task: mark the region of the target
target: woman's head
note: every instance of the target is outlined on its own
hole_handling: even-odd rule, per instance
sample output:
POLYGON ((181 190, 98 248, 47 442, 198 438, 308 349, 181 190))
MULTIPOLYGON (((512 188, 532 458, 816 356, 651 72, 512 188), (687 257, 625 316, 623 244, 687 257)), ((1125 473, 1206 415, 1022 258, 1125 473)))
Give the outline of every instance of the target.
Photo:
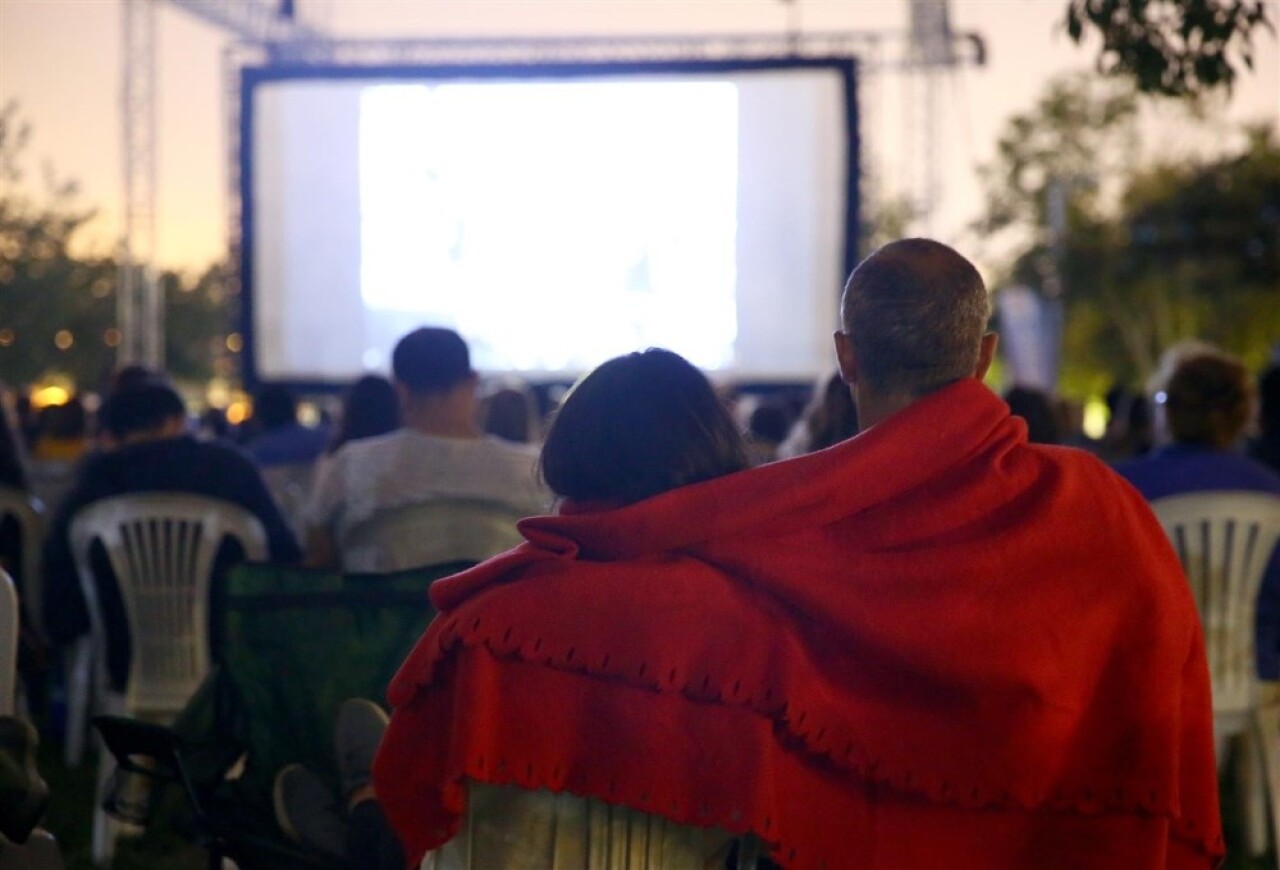
POLYGON ((347 442, 388 433, 400 427, 400 412, 395 389, 387 378, 376 375, 365 375, 355 382, 345 394, 340 420, 329 451, 335 450, 347 442))
POLYGON ((1176 362, 1168 377, 1155 396, 1155 401, 1162 409, 1168 433, 1172 440, 1179 443, 1199 444, 1220 449, 1231 448, 1241 436, 1250 418, 1253 402, 1253 388, 1247 368, 1238 358, 1219 351, 1201 351, 1182 358, 1176 362))
POLYGON ((665 491, 746 468, 748 464, 739 430, 704 375, 680 356, 667 350, 651 349, 610 359, 586 376, 571 390, 554 418, 541 453, 542 474, 551 490, 561 497, 582 501, 634 502, 665 491))

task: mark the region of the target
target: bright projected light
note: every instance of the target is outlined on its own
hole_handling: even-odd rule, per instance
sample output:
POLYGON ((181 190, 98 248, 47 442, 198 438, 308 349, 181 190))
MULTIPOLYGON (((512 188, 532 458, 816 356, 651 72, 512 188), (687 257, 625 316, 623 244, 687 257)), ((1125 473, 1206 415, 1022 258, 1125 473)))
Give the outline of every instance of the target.
POLYGON ((470 338, 477 367, 488 370, 550 371, 586 369, 611 356, 649 345, 670 347, 704 368, 719 369, 732 362, 736 334, 735 265, 737 158, 737 88, 729 82, 549 83, 543 84, 386 85, 367 88, 360 99, 361 294, 367 309, 452 326, 470 338))
POLYGON ((490 71, 485 76, 408 70, 246 70, 241 163, 247 372, 251 380, 338 383, 387 367, 392 346, 404 332, 424 324, 453 326, 469 341, 477 369, 540 378, 570 378, 612 356, 651 346, 669 347, 722 378, 809 380, 834 368, 830 339, 857 211, 851 62, 789 62, 688 64, 673 68, 551 73, 490 71))

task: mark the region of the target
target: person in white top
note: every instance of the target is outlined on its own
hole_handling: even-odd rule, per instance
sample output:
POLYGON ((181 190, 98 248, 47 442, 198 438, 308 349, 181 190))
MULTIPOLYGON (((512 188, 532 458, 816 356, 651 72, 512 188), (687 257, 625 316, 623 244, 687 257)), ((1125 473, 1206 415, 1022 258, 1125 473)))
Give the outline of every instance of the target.
MULTIPOLYGON (((397 343, 392 356, 393 380, 401 406, 401 428, 386 435, 349 442, 337 451, 318 478, 304 514, 307 564, 318 567, 342 566, 345 570, 372 570, 368 566, 350 564, 339 551, 339 543, 348 531, 384 512, 444 500, 476 500, 501 506, 515 516, 543 513, 550 507, 550 496, 537 475, 537 448, 484 435, 477 421, 477 376, 471 367, 467 344, 453 329, 424 326, 407 334, 397 343)), ((519 541, 513 525, 510 538, 495 542, 489 556, 519 541)), ((478 558, 470 554, 458 558, 478 558)))

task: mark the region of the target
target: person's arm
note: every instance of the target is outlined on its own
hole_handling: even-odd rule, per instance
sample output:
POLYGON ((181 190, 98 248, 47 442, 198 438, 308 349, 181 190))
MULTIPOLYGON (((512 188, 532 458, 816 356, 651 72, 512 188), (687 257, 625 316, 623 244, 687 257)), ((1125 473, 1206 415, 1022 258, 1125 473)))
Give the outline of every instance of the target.
POLYGON ((306 529, 305 551, 303 561, 305 567, 311 568, 334 569, 338 567, 337 549, 332 535, 327 528, 308 525, 306 529))
POLYGON ((247 455, 236 451, 229 454, 233 458, 228 462, 234 466, 229 469, 228 479, 236 481, 233 485, 234 500, 255 515, 262 523, 266 532, 271 561, 295 564, 300 561, 302 553, 296 537, 280 510, 257 467, 247 455))
POLYGON ((303 513, 305 545, 304 563, 305 567, 332 569, 339 567, 339 556, 333 530, 337 516, 344 499, 342 484, 347 452, 341 448, 336 454, 318 461, 313 486, 303 513))

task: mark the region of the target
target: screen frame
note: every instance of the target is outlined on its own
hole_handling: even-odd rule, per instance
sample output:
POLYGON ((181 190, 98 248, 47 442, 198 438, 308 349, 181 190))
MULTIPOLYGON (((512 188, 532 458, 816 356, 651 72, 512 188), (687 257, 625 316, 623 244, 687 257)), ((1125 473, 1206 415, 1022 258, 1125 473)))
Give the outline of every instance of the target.
MULTIPOLYGON (((811 57, 749 57, 700 60, 486 64, 370 65, 273 65, 245 66, 240 69, 240 107, 238 148, 239 239, 237 272, 239 277, 241 352, 241 379, 246 390, 254 391, 269 383, 308 393, 331 393, 344 389, 346 382, 308 379, 263 379, 258 371, 256 353, 254 250, 254 93, 259 86, 287 81, 310 80, 420 80, 438 82, 485 79, 520 80, 625 78, 635 76, 673 74, 706 74, 795 69, 827 69, 838 73, 843 89, 847 167, 842 250, 844 275, 849 274, 857 263, 859 233, 861 166, 857 92, 858 64, 856 57, 831 55, 811 57)), ((561 382, 564 376, 526 377, 530 383, 561 382)))

